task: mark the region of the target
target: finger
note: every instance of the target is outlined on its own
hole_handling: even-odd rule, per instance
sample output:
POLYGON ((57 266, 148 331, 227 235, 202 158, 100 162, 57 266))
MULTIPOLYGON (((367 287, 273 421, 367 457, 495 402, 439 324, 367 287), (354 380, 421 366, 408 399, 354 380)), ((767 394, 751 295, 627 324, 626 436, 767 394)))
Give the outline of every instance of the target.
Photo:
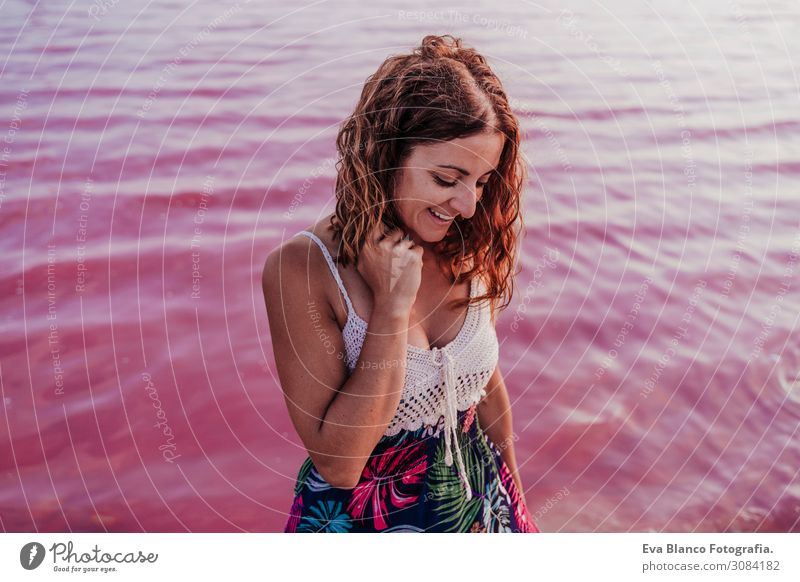
POLYGON ((375 225, 374 225, 369 233, 367 240, 372 243, 375 244, 379 243, 385 235, 385 226, 381 220, 375 225))
POLYGON ((418 248, 419 246, 413 237, 409 234, 407 234, 406 240, 408 240, 410 244, 408 248, 418 248))
POLYGON ((395 244, 399 242, 403 238, 405 234, 403 230, 399 228, 394 229, 387 234, 386 238, 390 240, 395 244))

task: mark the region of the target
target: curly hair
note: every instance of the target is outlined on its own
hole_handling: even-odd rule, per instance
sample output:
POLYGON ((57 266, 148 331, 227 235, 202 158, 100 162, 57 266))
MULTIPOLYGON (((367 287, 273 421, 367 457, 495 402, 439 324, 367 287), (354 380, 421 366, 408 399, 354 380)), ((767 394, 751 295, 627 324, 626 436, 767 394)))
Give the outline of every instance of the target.
POLYGON ((403 225, 392 199, 399 169, 416 144, 446 141, 489 131, 499 131, 506 137, 498 166, 486 183, 476 212, 470 220, 459 216, 445 237, 434 245, 434 251, 453 282, 483 276, 488 292, 475 298, 454 301, 450 306, 457 308, 489 299, 496 309, 506 309, 513 294, 513 279, 519 233, 515 227, 524 228, 520 208, 521 191, 526 178, 525 166, 520 159, 520 128, 501 83, 483 56, 451 35, 427 35, 411 53, 389 56, 366 81, 354 111, 341 125, 335 142, 338 150, 335 212, 330 220, 334 238, 339 244, 339 260, 345 267, 352 261, 355 265, 368 233, 382 221, 389 229, 403 225))

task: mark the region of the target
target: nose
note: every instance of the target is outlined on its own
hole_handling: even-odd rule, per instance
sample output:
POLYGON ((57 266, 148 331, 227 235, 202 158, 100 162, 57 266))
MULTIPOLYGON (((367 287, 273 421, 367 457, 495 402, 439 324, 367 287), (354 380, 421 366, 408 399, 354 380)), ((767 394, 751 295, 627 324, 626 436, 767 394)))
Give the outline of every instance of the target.
POLYGON ((470 186, 463 182, 458 189, 458 193, 450 200, 450 206, 465 219, 471 218, 475 212, 478 198, 476 185, 470 186))

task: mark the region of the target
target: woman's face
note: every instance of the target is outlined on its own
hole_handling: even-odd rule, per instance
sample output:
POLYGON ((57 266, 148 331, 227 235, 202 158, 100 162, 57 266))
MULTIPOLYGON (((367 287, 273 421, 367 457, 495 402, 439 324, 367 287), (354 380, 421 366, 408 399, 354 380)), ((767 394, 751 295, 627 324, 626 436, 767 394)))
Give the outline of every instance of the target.
POLYGON ((484 185, 499 162, 504 143, 504 135, 498 132, 485 133, 447 141, 415 146, 403 165, 398 169, 399 173, 394 198, 397 209, 408 233, 415 242, 424 247, 441 240, 446 234, 458 215, 467 220, 473 216, 484 185), (444 219, 437 218, 433 212, 443 215, 444 219))

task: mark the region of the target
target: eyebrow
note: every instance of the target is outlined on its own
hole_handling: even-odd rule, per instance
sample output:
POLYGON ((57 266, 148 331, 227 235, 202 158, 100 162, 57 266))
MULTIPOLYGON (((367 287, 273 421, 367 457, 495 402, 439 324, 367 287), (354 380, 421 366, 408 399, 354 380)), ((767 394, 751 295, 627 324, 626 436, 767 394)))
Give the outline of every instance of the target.
MULTIPOLYGON (((468 171, 460 167, 448 164, 444 164, 442 165, 438 165, 438 167, 445 168, 454 169, 458 171, 465 176, 469 176, 470 174, 468 171)), ((489 173, 492 171, 496 169, 494 168, 490 170, 485 173, 489 173)))

